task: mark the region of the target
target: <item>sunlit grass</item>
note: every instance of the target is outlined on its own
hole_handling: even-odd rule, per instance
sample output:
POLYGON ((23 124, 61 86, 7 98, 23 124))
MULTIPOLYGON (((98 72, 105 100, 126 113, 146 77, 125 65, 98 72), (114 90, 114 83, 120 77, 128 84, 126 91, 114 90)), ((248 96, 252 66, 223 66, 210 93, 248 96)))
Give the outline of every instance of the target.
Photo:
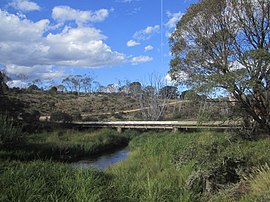
POLYGON ((0 182, 0 186, 1 192, 0 197, 0 201, 97 201, 106 197, 103 190, 109 180, 109 176, 93 170, 74 170, 66 165, 57 163, 36 161, 37 162, 21 163, 16 163, 16 162, 6 165, 1 163, 0 182))
MULTIPOLYGON (((245 202, 254 201, 270 201, 270 170, 268 166, 259 166, 270 162, 270 139, 266 138, 255 141, 241 140, 228 133, 221 133, 206 131, 193 133, 149 132, 139 134, 131 131, 127 131, 120 135, 114 131, 102 130, 90 133, 69 131, 29 136, 30 144, 57 146, 63 148, 71 148, 75 145, 84 149, 96 142, 100 145, 112 144, 122 139, 116 139, 124 136, 128 140, 132 139, 129 145, 131 149, 127 159, 110 167, 104 173, 92 170, 76 170, 66 165, 58 163, 37 161, 25 163, 6 161, 0 164, 0 181, 1 196, 0 201, 121 201, 125 202, 164 201, 179 201, 183 202, 204 201, 241 201, 245 202), (200 191, 191 188, 189 179, 196 179, 197 174, 202 173, 209 186, 209 175, 217 177, 216 183, 224 183, 219 180, 220 175, 227 175, 226 158, 237 164, 234 169, 236 173, 240 178, 239 182, 225 182, 218 190, 214 191, 206 187, 200 191)), ((77 150, 68 150, 72 152, 77 150)))

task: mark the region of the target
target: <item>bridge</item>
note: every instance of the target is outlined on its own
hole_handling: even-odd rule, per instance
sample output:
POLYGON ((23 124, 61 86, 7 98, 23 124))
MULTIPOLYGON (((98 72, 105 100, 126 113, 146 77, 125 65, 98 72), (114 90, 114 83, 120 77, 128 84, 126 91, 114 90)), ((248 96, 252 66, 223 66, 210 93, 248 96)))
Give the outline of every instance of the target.
POLYGON ((195 121, 116 121, 112 122, 72 122, 73 126, 83 128, 116 128, 118 132, 122 132, 122 129, 170 129, 176 132, 179 129, 201 129, 205 128, 212 129, 221 129, 240 128, 240 122, 224 121, 218 121, 202 122, 202 123, 195 121))

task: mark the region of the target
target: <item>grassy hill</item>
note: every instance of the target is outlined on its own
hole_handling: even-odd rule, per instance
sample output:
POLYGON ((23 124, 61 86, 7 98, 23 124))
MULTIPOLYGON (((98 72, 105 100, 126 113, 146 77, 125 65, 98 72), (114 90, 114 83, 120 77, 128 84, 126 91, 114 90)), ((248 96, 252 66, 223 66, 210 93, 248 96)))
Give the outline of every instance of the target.
POLYGON ((207 115, 204 119, 209 118, 213 120, 220 120, 224 117, 228 117, 229 110, 226 103, 221 104, 217 102, 211 102, 199 99, 189 100, 185 100, 177 98, 171 99, 156 97, 143 98, 141 94, 111 93, 94 93, 88 94, 82 93, 78 95, 78 93, 64 92, 22 89, 11 89, 0 99, 1 111, 9 111, 17 116, 21 113, 33 114, 33 112, 38 112, 43 120, 49 119, 51 114, 60 111, 72 116, 73 120, 94 121, 141 120, 196 120, 200 118, 202 114, 207 115), (157 118, 156 118, 159 114, 161 115, 157 118))

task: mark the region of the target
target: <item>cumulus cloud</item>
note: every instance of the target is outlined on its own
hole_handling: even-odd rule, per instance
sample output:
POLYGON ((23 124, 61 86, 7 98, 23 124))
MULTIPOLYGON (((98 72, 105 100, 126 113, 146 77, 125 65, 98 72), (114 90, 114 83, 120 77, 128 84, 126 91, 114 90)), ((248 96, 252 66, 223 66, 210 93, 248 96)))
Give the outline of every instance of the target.
MULTIPOLYGON (((27 19, 23 19, 16 15, 10 14, 8 12, 0 10, 0 63, 8 68, 11 74, 11 69, 16 70, 19 72, 23 69, 26 71, 39 72, 46 77, 45 72, 37 71, 37 67, 39 70, 44 69, 51 77, 53 73, 47 68, 53 65, 61 66, 80 67, 91 68, 121 63, 125 62, 125 55, 112 50, 105 42, 106 36, 103 35, 101 31, 93 27, 86 27, 82 26, 76 27, 70 27, 68 26, 57 28, 62 31, 55 33, 44 34, 49 32, 51 23, 48 19, 44 19, 37 22, 32 21, 27 19)), ((62 76, 58 72, 55 76, 62 76)))
POLYGON ((127 43, 127 46, 130 47, 136 46, 140 44, 140 43, 137 42, 133 40, 129 40, 127 43))
POLYGON ((36 78, 43 80, 50 80, 60 78, 64 78, 62 77, 66 76, 63 69, 51 66, 53 65, 44 65, 26 66, 8 65, 5 67, 5 71, 6 73, 14 78, 24 80, 29 80, 38 79, 36 78))
POLYGON ((146 46, 144 49, 145 51, 149 51, 154 49, 154 47, 150 45, 146 46))
POLYGON ((53 19, 59 22, 74 21, 78 24, 82 23, 91 22, 99 22, 105 20, 105 18, 107 18, 109 14, 109 11, 106 9, 102 9, 95 11, 86 11, 76 10, 68 6, 55 6, 52 11, 52 15, 53 19))
POLYGON ((33 11, 38 10, 40 10, 40 6, 34 2, 26 0, 14 0, 8 5, 18 10, 25 12, 33 11))
POLYGON ((138 31, 134 33, 133 38, 140 41, 141 40, 147 40, 151 38, 155 33, 159 33, 160 27, 159 25, 155 25, 153 26, 149 26, 144 29, 138 31))
POLYGON ((166 24, 167 27, 171 29, 171 28, 175 28, 177 23, 178 23, 184 14, 180 12, 176 13, 172 13, 168 11, 167 14, 167 15, 169 19, 167 23, 166 24))
POLYGON ((28 82, 27 82, 20 80, 11 80, 13 81, 8 81, 7 84, 10 88, 17 87, 22 88, 26 88, 28 86, 28 82))
POLYGON ((177 83, 173 80, 172 79, 170 75, 168 74, 167 74, 164 79, 165 81, 165 83, 170 84, 174 84, 177 83))
POLYGON ((100 34, 100 31, 94 28, 89 28, 84 27, 80 28, 66 28, 62 33, 56 34, 49 34, 46 39, 47 43, 51 48, 49 53, 47 55, 50 60, 55 62, 53 64, 62 65, 74 66, 85 67, 95 67, 120 63, 125 60, 125 56, 120 53, 112 51, 110 47, 104 43, 103 39, 106 37, 100 34))
POLYGON ((135 65, 136 64, 149 62, 153 60, 153 58, 148 56, 137 56, 139 57, 135 57, 131 58, 131 63, 135 65))

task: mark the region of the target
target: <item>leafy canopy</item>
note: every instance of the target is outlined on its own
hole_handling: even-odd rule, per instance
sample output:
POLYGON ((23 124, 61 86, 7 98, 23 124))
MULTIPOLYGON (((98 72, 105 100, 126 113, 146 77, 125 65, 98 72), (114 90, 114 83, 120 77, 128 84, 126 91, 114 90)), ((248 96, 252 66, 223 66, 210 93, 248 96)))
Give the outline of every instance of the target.
POLYGON ((181 84, 187 85, 201 91, 208 92, 219 89, 223 89, 235 98, 245 113, 250 116, 258 123, 269 131, 270 100, 270 52, 269 54, 270 24, 269 20, 270 12, 270 0, 201 0, 199 3, 191 5, 186 13, 179 22, 175 31, 171 36, 170 40, 173 57, 171 61, 170 76, 181 84))

